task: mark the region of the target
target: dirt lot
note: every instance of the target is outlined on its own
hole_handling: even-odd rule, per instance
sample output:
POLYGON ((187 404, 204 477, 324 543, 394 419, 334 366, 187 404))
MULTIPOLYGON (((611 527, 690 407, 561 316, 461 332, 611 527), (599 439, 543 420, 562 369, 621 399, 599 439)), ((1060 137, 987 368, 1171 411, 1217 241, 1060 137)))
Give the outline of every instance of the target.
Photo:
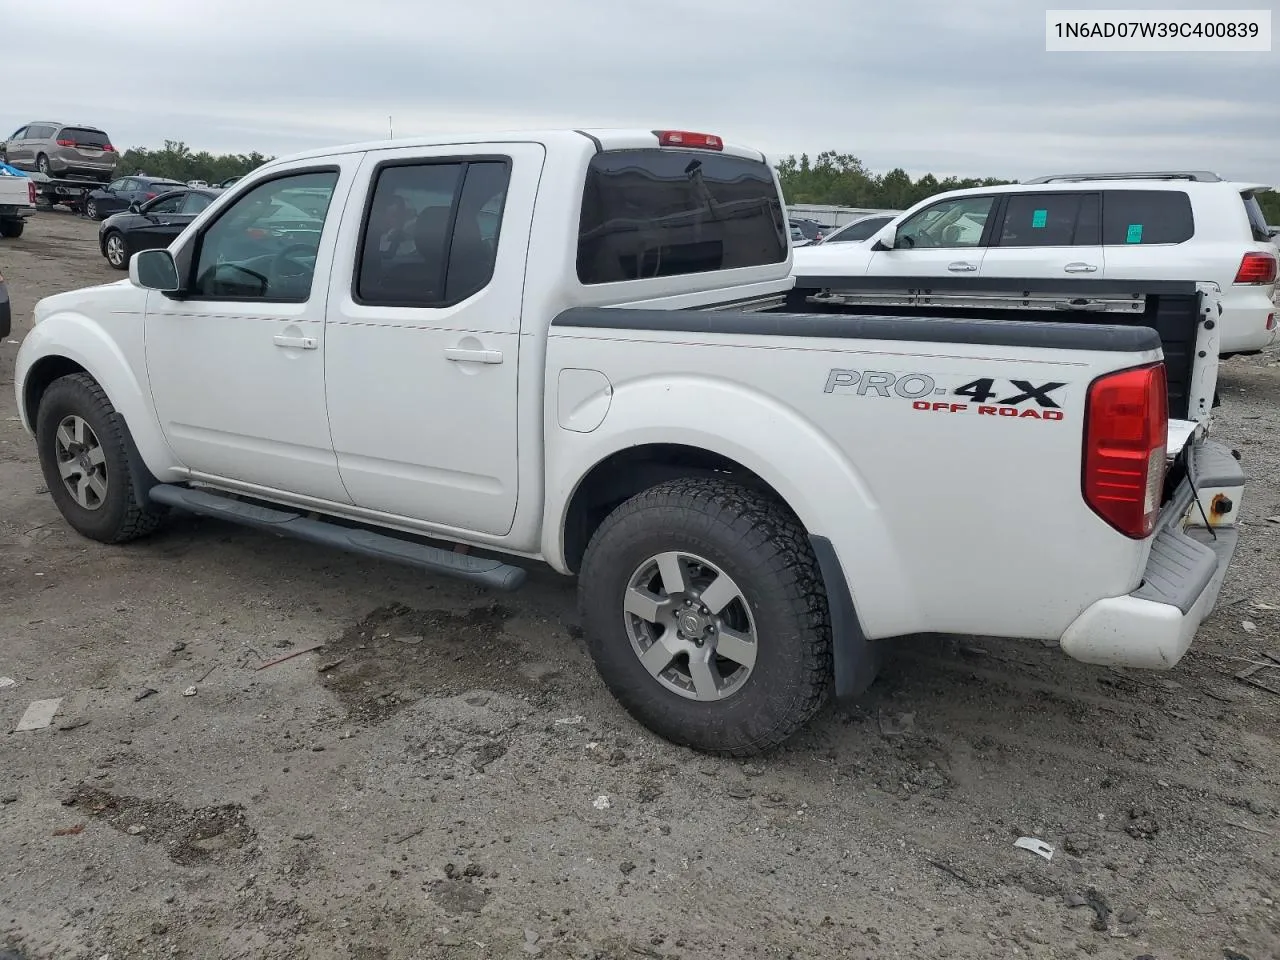
POLYGON ((1265 521, 1280 512, 1280 356, 1233 360, 1225 366, 1217 432, 1240 450, 1252 477, 1245 506, 1246 536, 1217 610, 1188 658, 1169 675, 1086 668, 1037 643, 924 639, 901 645, 868 695, 854 707, 832 708, 783 752, 748 763, 708 759, 657 741, 623 715, 596 679, 578 636, 571 584, 548 574, 508 597, 204 520, 183 520, 138 545, 110 549, 75 536, 57 516, 14 408, 11 365, 36 298, 119 276, 98 255, 95 225, 63 213, 40 215, 20 241, 0 241, 0 266, 16 302, 16 332, 0 349, 0 674, 18 682, 0 691, 0 722, 7 733, 34 699, 65 698, 51 728, 0 738, 0 943, 25 958, 561 958, 848 957, 865 958, 1280 958, 1279 695, 1239 683, 1232 674, 1280 645, 1280 524, 1265 521), (1012 845, 1019 835, 1041 837, 1057 849, 1050 863, 1012 845), (322 642, 325 647, 262 670, 263 662, 322 642))

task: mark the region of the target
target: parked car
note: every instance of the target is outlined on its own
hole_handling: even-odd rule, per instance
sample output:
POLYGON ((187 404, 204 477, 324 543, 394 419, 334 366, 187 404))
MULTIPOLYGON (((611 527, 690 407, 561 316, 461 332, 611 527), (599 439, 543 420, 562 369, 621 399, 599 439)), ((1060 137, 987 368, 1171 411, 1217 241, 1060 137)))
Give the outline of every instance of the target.
POLYGON ((801 230, 806 239, 812 243, 820 241, 825 235, 833 230, 832 226, 808 218, 790 217, 789 222, 790 226, 801 230))
POLYGON ((53 178, 82 176, 102 181, 110 181, 118 160, 118 155, 107 134, 96 127, 45 122, 34 122, 18 129, 0 147, 0 159, 23 170, 34 171, 53 178))
POLYGON ((18 238, 24 231, 26 220, 36 212, 37 191, 33 180, 23 172, 8 165, 0 165, 0 238, 18 238))
MULTIPOLYGON (((1069 656, 1117 667, 1169 669, 1181 659, 1214 604, 1237 544, 1244 476, 1229 450, 1207 438, 1208 409, 1169 462, 1169 392, 1160 338, 1143 317, 1059 314, 1018 322, 879 314, 797 316, 784 299, 793 287, 781 193, 762 153, 704 134, 670 131, 568 130, 398 141, 325 149, 271 161, 238 184, 168 249, 136 253, 126 281, 45 297, 15 359, 15 395, 53 501, 73 530, 103 543, 124 543, 156 529, 171 508, 207 515, 504 589, 519 587, 531 562, 577 577, 586 645, 605 683, 639 721, 664 738, 703 750, 740 757, 781 744, 817 712, 830 692, 859 694, 875 676, 881 646, 920 632, 1054 639, 1069 656), (307 239, 280 248, 273 217, 320 192, 329 198, 307 239)), ((1216 311, 1217 287, 1183 282, 1185 296, 1161 321, 1195 331, 1216 311)), ((1192 393, 1211 393, 1218 365, 1213 338, 1204 338, 1205 355, 1176 358, 1200 369, 1192 393)))
POLYGON ((11 332, 12 324, 12 310, 6 282, 1 272, 0 274, 0 338, 7 338, 11 332))
POLYGON ((120 270, 127 270, 130 257, 141 250, 167 247, 195 217, 213 202, 222 191, 213 188, 176 190, 162 194, 142 204, 136 209, 114 214, 102 222, 99 231, 100 250, 111 266, 120 270))
POLYGON ((84 214, 91 219, 101 220, 115 213, 129 209, 131 205, 144 203, 170 191, 185 188, 185 184, 171 179, 143 176, 132 176, 118 179, 105 186, 89 192, 84 201, 84 214))
POLYGON ((218 187, 225 189, 233 185, 241 179, 241 176, 235 176, 228 178, 218 184, 218 187))
POLYGON ((811 241, 805 235, 803 231, 799 226, 790 225, 790 234, 793 247, 800 247, 807 246, 811 241))
POLYGON ((1226 181, 1207 171, 1054 175, 1021 183, 945 192, 920 202, 883 228, 872 243, 811 246, 797 253, 793 264, 796 276, 891 278, 970 277, 977 284, 1027 278, 1088 278, 1096 280, 1190 280, 1218 283, 1223 291, 1220 350, 1223 356, 1260 351, 1277 339, 1277 251, 1255 195, 1272 188, 1266 185, 1226 181))
POLYGON ((836 228, 816 243, 822 244, 856 242, 866 241, 870 239, 897 216, 897 214, 878 214, 862 217, 842 226, 836 228))

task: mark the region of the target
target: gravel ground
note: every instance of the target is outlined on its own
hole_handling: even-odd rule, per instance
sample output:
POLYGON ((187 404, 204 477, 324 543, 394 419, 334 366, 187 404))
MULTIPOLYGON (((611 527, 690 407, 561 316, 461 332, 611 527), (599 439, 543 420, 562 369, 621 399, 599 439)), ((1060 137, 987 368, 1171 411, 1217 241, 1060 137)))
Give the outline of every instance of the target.
POLYGON ((0 348, 0 674, 18 682, 0 691, 0 720, 9 731, 32 700, 64 698, 52 727, 0 738, 0 943, 26 958, 242 957, 247 958, 903 958, 1280 958, 1279 695, 1240 683, 1232 674, 1280 646, 1280 524, 1264 520, 1280 513, 1280 365, 1277 354, 1225 363, 1216 432, 1241 451, 1248 471, 1244 540, 1218 606, 1186 660, 1167 675, 1089 668, 1037 643, 923 638, 896 646, 881 679, 857 705, 828 711, 781 752, 747 763, 709 759, 659 742, 625 717, 597 680, 579 639, 571 583, 547 574, 501 600, 467 586, 205 520, 182 520, 141 544, 109 549, 71 533, 43 488, 32 444, 16 421, 11 364, 38 297, 119 276, 98 255, 95 225, 64 213, 42 213, 19 241, 0 241, 0 265, 16 303, 16 332, 0 348), (1055 846, 1051 862, 1013 845, 1024 834, 1055 846), (323 644, 273 667, 262 663, 323 644))

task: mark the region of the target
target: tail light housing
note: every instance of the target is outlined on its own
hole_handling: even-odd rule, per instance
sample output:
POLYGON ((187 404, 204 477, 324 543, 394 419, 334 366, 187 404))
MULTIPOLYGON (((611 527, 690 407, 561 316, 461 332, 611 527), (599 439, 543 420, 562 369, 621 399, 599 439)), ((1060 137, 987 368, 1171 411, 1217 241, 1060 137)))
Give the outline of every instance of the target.
POLYGON ((1275 283, 1277 278, 1277 259, 1270 254, 1254 251, 1244 254, 1233 283, 1239 284, 1264 285, 1275 283))
POLYGON ((27 187, 28 189, 28 197, 30 205, 37 206, 38 194, 36 186, 33 180, 28 179, 27 187))
POLYGON ((74 139, 56 139, 56 144, 61 147, 75 147, 77 144, 74 139))
POLYGON ((723 150, 723 142, 721 138, 710 134, 685 131, 663 130, 653 131, 658 138, 660 146, 669 147, 681 147, 714 150, 718 151, 723 150))
POLYGON ((157 198, 158 194, 154 192, 149 192, 145 195, 144 199, 148 201, 157 198))
POLYGON ((1165 474, 1168 431, 1168 403, 1165 365, 1160 363, 1124 370, 1098 378, 1090 386, 1086 402, 1082 492, 1087 505, 1113 528, 1133 539, 1145 539, 1153 531, 1159 510, 1165 474))
POLYGON ((102 149, 104 153, 112 153, 117 152, 112 144, 108 143, 103 146, 102 149))

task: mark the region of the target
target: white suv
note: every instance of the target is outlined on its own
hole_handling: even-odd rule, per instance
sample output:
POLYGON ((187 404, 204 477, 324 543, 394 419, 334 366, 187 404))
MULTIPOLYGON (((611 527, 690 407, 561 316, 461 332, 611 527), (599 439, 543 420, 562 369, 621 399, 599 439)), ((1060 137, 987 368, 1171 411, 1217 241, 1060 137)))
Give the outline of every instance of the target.
POLYGON ((1271 186, 1227 181, 1209 172, 1054 175, 1016 184, 951 191, 921 201, 885 226, 872 243, 816 245, 795 251, 793 271, 797 277, 918 277, 963 275, 1002 279, 1070 277, 1133 280, 1186 280, 1217 283, 1222 289, 1221 355, 1256 352, 1277 340, 1277 248, 1254 194, 1271 186))

